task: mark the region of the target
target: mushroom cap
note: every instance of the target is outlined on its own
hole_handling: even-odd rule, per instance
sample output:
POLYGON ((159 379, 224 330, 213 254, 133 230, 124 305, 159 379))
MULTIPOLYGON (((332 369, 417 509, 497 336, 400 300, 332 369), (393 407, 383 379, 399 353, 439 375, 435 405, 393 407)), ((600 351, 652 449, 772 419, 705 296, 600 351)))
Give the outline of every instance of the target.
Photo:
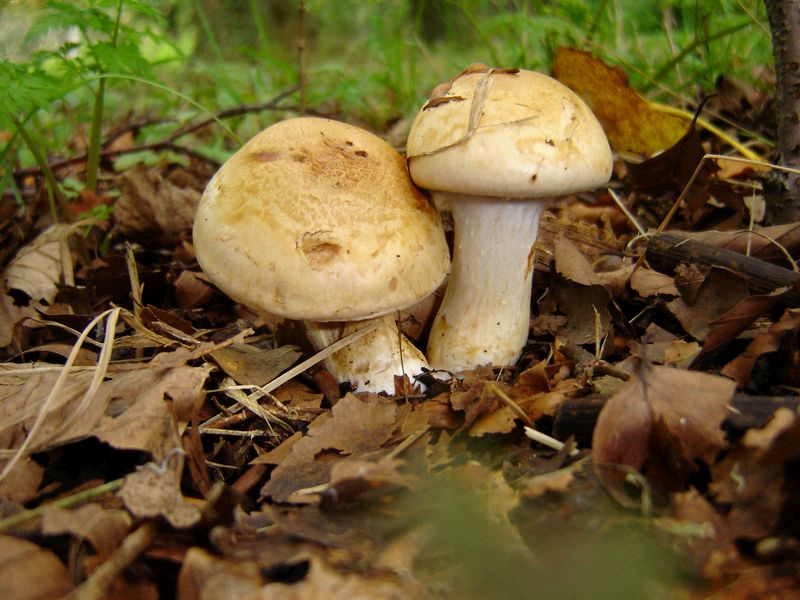
POLYGON ((449 266, 449 254, 439 216, 428 200, 410 181, 405 161, 390 145, 371 133, 351 125, 320 118, 294 118, 272 125, 250 140, 224 163, 205 189, 194 220, 193 241, 202 271, 227 295, 253 309, 293 319, 324 321, 360 320, 408 307, 435 290, 443 279, 449 266))
POLYGON ((490 69, 482 65, 473 65, 451 82, 437 87, 432 96, 417 114, 410 131, 407 146, 410 173, 416 184, 426 189, 481 196, 527 198, 552 197, 594 189, 609 181, 612 165, 612 155, 603 129, 587 105, 571 90, 556 80, 536 72, 514 69, 490 69))

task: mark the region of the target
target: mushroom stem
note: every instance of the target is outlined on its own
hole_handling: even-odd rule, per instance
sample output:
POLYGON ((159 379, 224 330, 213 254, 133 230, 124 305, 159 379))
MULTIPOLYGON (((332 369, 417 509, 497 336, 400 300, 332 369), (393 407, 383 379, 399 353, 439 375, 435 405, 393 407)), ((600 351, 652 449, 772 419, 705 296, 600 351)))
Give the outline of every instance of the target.
POLYGON ((538 200, 461 195, 449 193, 446 199, 452 213, 455 235, 451 276, 441 306, 432 326, 428 347, 428 359, 433 368, 457 372, 470 369, 482 364, 507 365, 517 361, 528 338, 533 267, 533 246, 537 236, 539 220, 546 203, 545 199, 538 200))
POLYGON ((390 314, 372 319, 344 323, 340 322, 305 322, 307 337, 318 351, 330 345, 342 337, 377 322, 380 324, 376 329, 325 359, 324 363, 328 371, 339 381, 349 381, 356 391, 385 392, 391 395, 395 393, 395 376, 407 375, 412 383, 414 376, 422 373, 423 367, 428 369, 428 364, 422 352, 415 347, 400 331, 394 316, 390 314))

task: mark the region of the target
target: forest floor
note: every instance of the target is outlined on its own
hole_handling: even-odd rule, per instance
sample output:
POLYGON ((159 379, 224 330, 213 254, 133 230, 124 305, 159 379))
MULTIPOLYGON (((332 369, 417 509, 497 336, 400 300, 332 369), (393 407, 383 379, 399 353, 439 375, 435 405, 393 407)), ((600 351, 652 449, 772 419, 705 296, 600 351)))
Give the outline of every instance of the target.
MULTIPOLYGON (((312 351, 292 323, 266 323, 216 290, 199 269, 190 240, 193 213, 204 187, 219 165, 192 154, 184 164, 169 161, 107 174, 105 189, 78 197, 70 224, 50 224, 36 172, 16 174, 32 200, 24 208, 5 196, 0 209, 4 273, 0 317, 0 347, 5 348, 0 381, 0 589, 4 598, 177 598, 789 598, 800 594, 800 418, 800 273, 800 222, 762 226, 778 172, 756 159, 771 152, 760 143, 745 145, 735 120, 757 137, 769 131, 769 98, 724 77, 702 114, 723 132, 657 111, 584 55, 565 53, 555 74, 568 84, 576 71, 618 154, 610 188, 556 202, 544 219, 537 249, 530 337, 518 365, 500 368, 485 367, 444 380, 423 376, 424 389, 407 383, 395 397, 354 392, 336 384, 319 363, 270 385, 312 351), (104 222, 73 217, 96 203, 114 204, 113 218, 104 222), (671 148, 642 163, 630 157, 649 154, 665 138, 671 148), (534 429, 560 443, 542 445, 529 437, 534 429), (740 153, 745 148, 748 161, 703 156, 740 153)), ((400 316, 405 334, 422 344, 437 304, 435 297, 400 316)), ((107 152, 137 149, 133 129, 107 152)), ((82 168, 78 160, 57 172, 62 178, 82 168)))

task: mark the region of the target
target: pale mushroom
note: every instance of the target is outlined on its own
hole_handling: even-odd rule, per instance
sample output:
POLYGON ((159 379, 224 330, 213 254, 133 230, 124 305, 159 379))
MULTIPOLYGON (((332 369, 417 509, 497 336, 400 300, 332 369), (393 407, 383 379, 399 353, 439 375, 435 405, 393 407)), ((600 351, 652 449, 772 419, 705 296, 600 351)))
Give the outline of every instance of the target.
POLYGON ((258 134, 228 159, 208 184, 196 213, 193 235, 198 262, 209 278, 228 296, 260 313, 306 321, 308 337, 319 350, 340 338, 344 331, 364 326, 369 320, 379 318, 378 328, 327 359, 326 366, 340 381, 350 381, 357 390, 395 393, 394 376, 405 374, 412 378, 428 365, 423 354, 398 332, 394 315, 432 293, 446 276, 449 254, 439 216, 433 206, 410 181, 404 159, 384 141, 363 129, 327 119, 298 118, 274 124, 258 134))
POLYGON ((597 188, 609 181, 613 157, 601 126, 586 104, 572 91, 554 79, 535 72, 513 69, 494 69, 474 64, 451 82, 438 87, 413 121, 406 148, 411 177, 418 186, 431 190, 438 206, 446 206, 452 213, 455 236, 452 271, 445 296, 430 333, 427 356, 432 367, 457 372, 483 364, 508 365, 517 361, 528 336, 533 267, 533 249, 543 208, 552 199, 597 188))

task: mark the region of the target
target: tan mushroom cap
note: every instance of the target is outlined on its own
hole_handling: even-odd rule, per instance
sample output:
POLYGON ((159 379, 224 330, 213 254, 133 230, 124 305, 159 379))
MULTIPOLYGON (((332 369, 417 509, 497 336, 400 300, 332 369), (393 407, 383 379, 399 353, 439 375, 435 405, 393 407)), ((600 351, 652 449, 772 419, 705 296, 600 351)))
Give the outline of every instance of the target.
POLYGON ((609 181, 612 165, 611 151, 601 126, 587 105, 571 90, 556 80, 536 72, 513 69, 493 69, 480 65, 470 67, 448 85, 439 86, 424 107, 418 112, 406 143, 410 171, 415 184, 427 189, 482 196, 532 198, 558 196, 597 188, 609 181))
POLYGON ((410 181, 404 159, 382 139, 360 128, 327 119, 295 118, 272 125, 251 139, 222 166, 207 186, 196 214, 193 235, 198 260, 204 272, 226 294, 251 308, 289 318, 322 321, 360 320, 408 307, 435 290, 447 272, 449 256, 440 220, 434 208, 410 181))

